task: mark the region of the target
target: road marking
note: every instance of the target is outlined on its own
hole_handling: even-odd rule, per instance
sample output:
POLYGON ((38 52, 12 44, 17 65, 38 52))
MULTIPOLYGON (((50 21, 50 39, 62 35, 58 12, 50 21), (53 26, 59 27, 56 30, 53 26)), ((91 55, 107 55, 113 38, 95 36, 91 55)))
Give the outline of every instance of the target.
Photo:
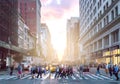
POLYGON ((55 78, 55 74, 51 74, 51 75, 50 79, 54 79, 55 78))
POLYGON ((11 79, 16 78, 16 76, 12 76, 4 79, 7 80, 11 79))
POLYGON ((110 78, 102 75, 99 75, 102 77, 109 80, 114 80, 110 78))
POLYGON ((21 79, 25 79, 31 76, 32 75, 28 75, 26 76, 21 78, 21 79))
POLYGON ((50 74, 48 72, 48 74, 43 76, 41 79, 44 80, 48 78, 50 74))
POLYGON ((64 78, 67 79, 68 79, 68 75, 67 77, 64 78))
POLYGON ((77 79, 73 76, 71 76, 73 80, 75 80, 77 79))
POLYGON ((97 80, 98 79, 88 74, 85 75, 93 79, 97 80))
POLYGON ((83 78, 87 80, 88 79, 90 79, 84 76, 83 78))
POLYGON ((80 77, 77 73, 76 76, 81 80, 84 78, 80 77))
POLYGON ((104 80, 104 79, 100 77, 93 74, 90 74, 93 76, 99 79, 104 80))

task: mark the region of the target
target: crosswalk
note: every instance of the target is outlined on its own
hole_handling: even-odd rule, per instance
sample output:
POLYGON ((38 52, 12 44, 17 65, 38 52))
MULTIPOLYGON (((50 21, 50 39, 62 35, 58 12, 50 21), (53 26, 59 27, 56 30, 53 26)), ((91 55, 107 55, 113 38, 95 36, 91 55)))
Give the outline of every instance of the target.
MULTIPOLYGON (((44 80, 48 78, 52 80, 56 79, 59 80, 63 79, 68 80, 114 80, 110 78, 103 75, 97 75, 90 73, 84 74, 82 77, 78 74, 80 73, 75 73, 75 74, 71 76, 67 76, 66 78, 60 78, 62 77, 55 78, 55 74, 46 73, 48 74, 44 75, 43 73, 42 78, 34 78, 40 80, 44 80)), ((0 80, 20 80, 29 79, 27 80, 32 79, 32 76, 30 75, 26 75, 20 79, 16 76, 4 76, 0 77, 0 80)), ((37 74, 36 75, 37 77, 37 74)))

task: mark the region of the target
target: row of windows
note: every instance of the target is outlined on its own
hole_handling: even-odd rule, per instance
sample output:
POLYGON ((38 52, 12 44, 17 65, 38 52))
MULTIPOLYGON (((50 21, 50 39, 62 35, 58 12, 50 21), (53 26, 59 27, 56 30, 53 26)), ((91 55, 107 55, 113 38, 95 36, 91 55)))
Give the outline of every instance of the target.
MULTIPOLYGON (((101 39, 100 39, 92 44, 90 46, 89 44, 89 49, 93 49, 91 50, 94 51, 104 48, 108 47, 108 46, 118 42, 119 40, 119 30, 117 30, 115 31, 101 39), (109 38, 110 38, 110 39, 109 40, 109 38)), ((87 47, 88 47, 88 46, 87 45, 87 47)))
POLYGON ((93 36, 103 28, 116 18, 118 17, 118 6, 116 6, 113 10, 112 9, 110 13, 107 14, 109 15, 106 15, 94 28, 89 32, 90 33, 86 35, 86 39, 87 38, 86 40, 90 38, 93 36))
MULTIPOLYGON (((98 15, 97 15, 97 17, 95 17, 96 16, 97 11, 98 10, 96 6, 94 8, 92 11, 90 11, 91 9, 88 9, 88 10, 87 9, 86 10, 83 10, 84 9, 80 10, 81 12, 80 13, 82 14, 80 16, 81 17, 81 23, 82 25, 81 26, 82 29, 86 27, 89 27, 89 25, 91 25, 97 21, 97 19, 99 19, 103 13, 102 13, 102 10, 99 11, 98 15), (90 23, 90 21, 93 19, 93 21, 90 23), (86 13, 82 12, 85 11, 86 13), (91 14, 89 14, 91 12, 91 14), (90 24, 88 24, 89 22, 90 24), (87 11, 86 10, 87 10, 87 11), (89 15, 89 16, 88 16, 89 15), (94 18, 94 19, 93 18, 94 18), (88 25, 88 26, 87 25, 88 25)), ((110 5, 109 4, 107 1, 105 5, 103 8, 104 13, 109 8, 110 5)), ((105 2, 105 0, 103 0, 103 2, 102 2, 102 0, 99 0, 99 2, 98 3, 100 3, 100 7, 102 3, 105 2)), ((111 0, 112 3, 111 4, 116 0, 111 0)), ((116 12, 118 14, 118 12, 116 12)), ((92 1, 95 2, 95 1, 92 1)), ((86 7, 89 8, 89 7, 86 7)), ((90 7, 91 7, 91 6, 90 7)), ((118 10, 118 9, 117 9, 118 10)))

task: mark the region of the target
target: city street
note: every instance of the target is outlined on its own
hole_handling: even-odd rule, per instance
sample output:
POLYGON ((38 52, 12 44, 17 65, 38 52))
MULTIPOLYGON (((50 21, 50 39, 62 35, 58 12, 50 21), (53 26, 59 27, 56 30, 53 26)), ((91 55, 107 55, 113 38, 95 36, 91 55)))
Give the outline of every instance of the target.
POLYGON ((114 78, 110 78, 106 76, 102 75, 98 75, 88 72, 83 74, 85 75, 82 77, 81 78, 78 72, 74 72, 74 74, 75 75, 64 78, 60 78, 62 77, 57 78, 53 77, 56 75, 54 73, 50 75, 50 73, 47 73, 45 76, 43 73, 42 77, 43 76, 42 78, 38 78, 32 79, 31 75, 28 74, 23 77, 20 79, 16 78, 18 77, 14 75, 15 76, 4 75, 0 76, 0 84, 120 84, 118 80, 117 82, 114 78))
POLYGON ((120 84, 120 0, 0 0, 0 84, 120 84))

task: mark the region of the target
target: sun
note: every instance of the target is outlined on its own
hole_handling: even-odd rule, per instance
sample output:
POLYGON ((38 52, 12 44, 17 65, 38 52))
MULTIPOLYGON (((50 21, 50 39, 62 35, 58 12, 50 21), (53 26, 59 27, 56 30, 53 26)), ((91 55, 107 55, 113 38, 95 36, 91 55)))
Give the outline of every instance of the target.
POLYGON ((59 61, 63 60, 62 59, 63 54, 64 56, 64 51, 66 46, 65 42, 67 41, 61 36, 61 39, 59 36, 59 39, 55 40, 57 39, 52 39, 52 43, 55 50, 57 54, 59 61))

